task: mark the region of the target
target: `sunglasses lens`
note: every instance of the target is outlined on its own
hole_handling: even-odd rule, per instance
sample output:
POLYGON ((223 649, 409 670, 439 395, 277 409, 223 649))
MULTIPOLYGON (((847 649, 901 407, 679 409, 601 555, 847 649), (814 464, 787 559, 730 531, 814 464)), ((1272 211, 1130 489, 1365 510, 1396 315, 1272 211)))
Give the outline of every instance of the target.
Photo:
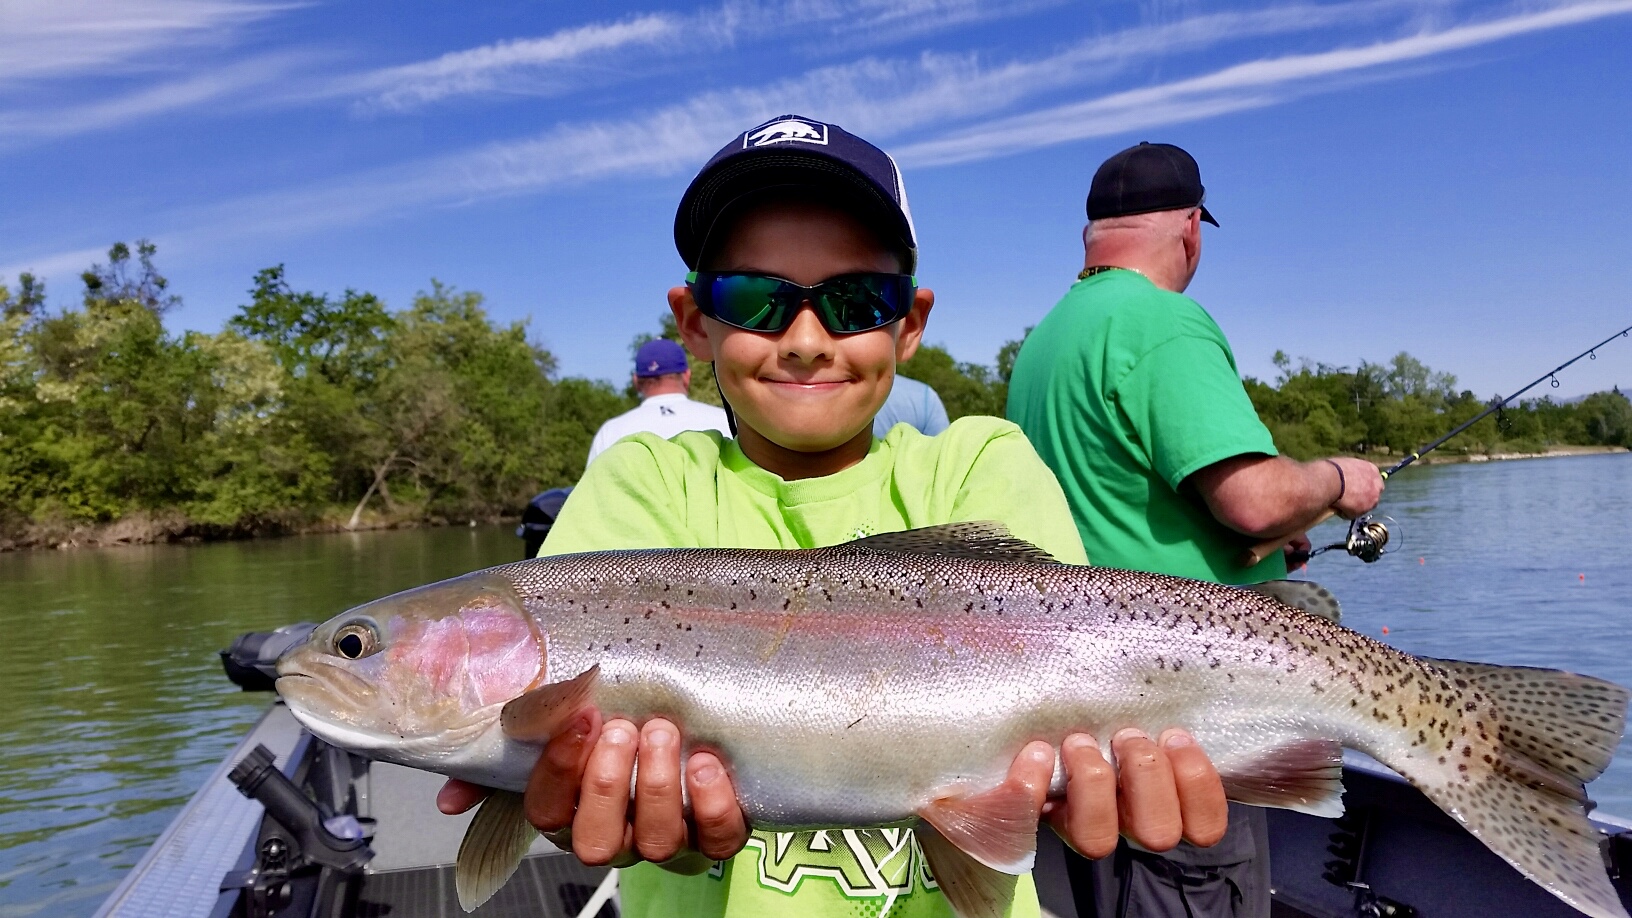
POLYGON ((762 331, 777 331, 785 328, 800 303, 797 294, 790 296, 783 290, 787 285, 779 279, 752 274, 723 274, 710 277, 706 286, 708 302, 705 307, 719 320, 739 328, 762 331))
POLYGON ((835 333, 853 333, 875 329, 896 321, 904 315, 903 303, 910 298, 910 281, 897 275, 853 275, 832 279, 823 284, 823 294, 818 305, 826 326, 835 333))
POLYGON ((702 312, 728 324, 751 331, 778 332, 785 330, 792 322, 805 299, 811 296, 822 323, 833 334, 850 334, 879 328, 903 318, 909 310, 916 286, 914 278, 903 275, 881 274, 857 274, 832 278, 811 289, 775 277, 743 273, 715 274, 699 272, 687 278, 702 312))

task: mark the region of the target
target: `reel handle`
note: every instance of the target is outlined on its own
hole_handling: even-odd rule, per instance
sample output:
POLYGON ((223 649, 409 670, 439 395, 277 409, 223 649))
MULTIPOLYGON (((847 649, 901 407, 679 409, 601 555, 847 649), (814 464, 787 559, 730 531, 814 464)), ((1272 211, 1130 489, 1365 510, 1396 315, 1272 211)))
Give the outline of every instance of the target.
POLYGON ((1238 559, 1238 564, 1245 569, 1256 565, 1277 551, 1281 550, 1300 531, 1311 529, 1335 514, 1335 510, 1328 508, 1300 530, 1259 542, 1242 552, 1238 559))

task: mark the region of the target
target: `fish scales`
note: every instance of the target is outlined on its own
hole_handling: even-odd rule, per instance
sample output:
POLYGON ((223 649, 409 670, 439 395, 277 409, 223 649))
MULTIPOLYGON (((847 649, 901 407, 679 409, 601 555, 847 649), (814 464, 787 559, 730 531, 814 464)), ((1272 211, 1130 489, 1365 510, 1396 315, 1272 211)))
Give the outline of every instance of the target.
POLYGON ((877 824, 908 819, 928 795, 949 785, 988 786, 1001 778, 1017 750, 1033 738, 1057 744, 1071 731, 1091 731, 1107 749, 1111 733, 1130 725, 1154 733, 1185 723, 1221 768, 1313 732, 1365 749, 1393 739, 1394 709, 1418 703, 1394 677, 1413 663, 1405 655, 1313 616, 1289 616, 1271 600, 1238 590, 1185 581, 1183 592, 1163 591, 1163 580, 1136 573, 904 555, 883 572, 866 556, 767 560, 764 553, 702 550, 664 553, 654 567, 632 566, 624 553, 578 555, 573 563, 509 568, 531 614, 551 621, 550 678, 602 666, 594 701, 608 714, 673 717, 694 746, 721 750, 732 761, 744 807, 757 822, 785 827, 877 824), (591 589, 599 604, 551 599, 591 589), (1247 691, 1259 692, 1262 703, 1248 710, 1234 700, 1247 691), (843 811, 833 809, 833 789, 850 788, 843 811))
POLYGON ((1602 773, 1624 726, 1627 690, 1598 680, 1551 671, 1420 659, 1252 591, 1150 574, 1043 563, 1010 540, 960 541, 962 533, 925 531, 934 550, 912 544, 913 532, 802 552, 711 549, 604 552, 523 561, 378 601, 322 626, 304 651, 287 656, 290 706, 318 734, 377 757, 519 791, 539 748, 504 737, 497 712, 510 697, 560 691, 587 679, 587 699, 608 716, 673 718, 690 748, 717 750, 728 763, 744 810, 755 825, 782 829, 903 824, 915 820, 933 799, 995 787, 1024 743, 1089 731, 1105 750, 1121 728, 1187 728, 1214 762, 1232 799, 1332 815, 1339 811, 1340 745, 1359 749, 1390 765, 1521 871, 1590 915, 1625 916, 1597 860, 1597 838, 1584 816, 1582 784, 1602 773), (419 698, 458 691, 490 726, 477 740, 464 720, 442 748, 400 709, 382 716, 378 697, 419 698), (381 636, 378 654, 336 661, 340 631, 361 621, 381 636), (346 671, 333 686, 371 682, 355 703, 324 685, 323 667, 346 671), (421 651, 451 622, 465 635, 421 651))

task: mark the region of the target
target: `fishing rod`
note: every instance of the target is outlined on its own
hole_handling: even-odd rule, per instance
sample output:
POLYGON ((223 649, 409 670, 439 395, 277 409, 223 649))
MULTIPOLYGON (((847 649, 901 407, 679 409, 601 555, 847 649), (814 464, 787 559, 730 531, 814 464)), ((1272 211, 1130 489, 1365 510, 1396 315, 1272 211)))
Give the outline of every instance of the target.
MULTIPOLYGON (((1385 480, 1517 399, 1540 384, 1550 380, 1553 388, 1561 386, 1555 375, 1584 358, 1597 359, 1596 350, 1618 338, 1632 337, 1632 326, 1628 326, 1597 343, 1510 395, 1495 397, 1483 411, 1439 438, 1411 453, 1395 465, 1379 473, 1385 480)), ((1330 550, 1341 550, 1367 563, 1373 563, 1386 553, 1391 531, 1386 522, 1396 522, 1389 518, 1380 518, 1367 514, 1352 520, 1344 540, 1316 548, 1307 553, 1309 558, 1330 550)), ((1257 563, 1286 544, 1286 539, 1263 542, 1253 547, 1242 557, 1243 567, 1257 563)), ((1334 511, 1328 510, 1315 524, 1333 515, 1334 511)))

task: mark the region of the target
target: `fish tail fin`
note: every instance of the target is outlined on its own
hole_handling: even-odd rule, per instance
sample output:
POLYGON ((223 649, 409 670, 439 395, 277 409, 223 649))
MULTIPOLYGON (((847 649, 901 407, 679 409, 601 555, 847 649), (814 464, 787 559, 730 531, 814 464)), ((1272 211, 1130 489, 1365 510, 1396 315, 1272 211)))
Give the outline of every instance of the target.
POLYGON ((1462 705, 1426 767, 1419 766, 1405 776, 1511 865, 1575 908, 1596 918, 1629 918, 1606 872, 1600 833, 1587 821, 1585 783, 1600 775, 1608 765, 1624 729, 1629 691, 1599 679, 1552 670, 1435 660, 1424 661, 1443 670, 1460 691, 1462 705))

